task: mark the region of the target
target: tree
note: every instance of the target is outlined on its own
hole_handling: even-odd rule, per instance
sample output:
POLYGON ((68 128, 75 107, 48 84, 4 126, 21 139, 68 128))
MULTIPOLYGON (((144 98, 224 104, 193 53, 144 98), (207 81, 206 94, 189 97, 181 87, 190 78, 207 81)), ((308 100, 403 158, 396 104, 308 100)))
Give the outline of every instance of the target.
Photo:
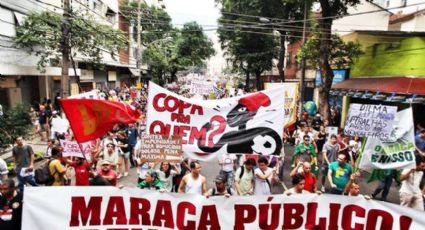
POLYGON ((31 117, 28 110, 28 106, 21 104, 19 104, 5 111, 4 115, 0 117, 0 149, 5 148, 14 143, 14 139, 18 136, 28 137, 32 128, 32 124, 31 117))
MULTIPOLYGON (((361 49, 361 45, 359 43, 351 42, 344 42, 340 36, 334 34, 331 37, 329 60, 328 60, 331 67, 340 69, 343 68, 349 68, 353 63, 355 59, 359 57, 363 53, 361 49)), ((298 59, 299 61, 303 59, 308 60, 311 65, 315 68, 320 68, 320 44, 320 34, 314 33, 308 40, 301 49, 298 54, 298 59)))
MULTIPOLYGON (((61 58, 62 42, 61 44, 62 33, 61 26, 63 18, 62 15, 47 11, 32 13, 27 16, 23 24, 17 27, 16 37, 14 39, 15 45, 20 48, 26 48, 28 52, 33 53, 40 58, 37 67, 40 71, 44 72, 46 66, 50 63, 52 58, 58 62, 61 58)), ((97 64, 101 63, 103 50, 108 50, 114 59, 119 50, 127 46, 127 39, 121 31, 113 29, 109 26, 96 23, 90 16, 86 15, 72 14, 73 19, 70 26, 71 36, 70 35, 71 56, 74 57, 78 54, 87 59, 87 62, 97 64)))
POLYGON ((219 19, 220 26, 218 32, 221 45, 227 56, 230 63, 235 71, 246 74, 246 81, 245 88, 249 90, 250 74, 254 73, 256 77, 256 89, 262 89, 261 85, 260 76, 264 71, 269 70, 273 67, 272 59, 276 56, 276 42, 273 36, 267 36, 273 34, 273 28, 258 28, 258 18, 252 17, 246 17, 243 15, 261 15, 262 5, 262 0, 220 0, 216 1, 221 5, 221 11, 222 15, 219 19), (232 12, 238 12, 237 14, 232 12))
POLYGON ((353 7, 360 3, 360 0, 319 0, 321 8, 321 16, 317 19, 318 21, 320 37, 320 53, 319 64, 320 70, 322 77, 322 83, 319 89, 319 102, 318 107, 320 112, 324 117, 324 119, 329 120, 330 116, 329 97, 329 92, 331 88, 332 82, 334 77, 330 62, 331 44, 332 39, 331 32, 332 23, 334 19, 341 17, 347 14, 348 7, 353 7))

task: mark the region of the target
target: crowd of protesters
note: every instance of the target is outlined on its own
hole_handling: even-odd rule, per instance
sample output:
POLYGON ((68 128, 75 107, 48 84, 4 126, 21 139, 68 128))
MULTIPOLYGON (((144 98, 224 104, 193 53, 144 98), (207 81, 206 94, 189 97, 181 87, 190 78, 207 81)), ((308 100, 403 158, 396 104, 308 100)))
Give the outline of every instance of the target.
MULTIPOLYGON (((350 137, 343 134, 342 130, 332 133, 328 129, 335 121, 326 121, 318 114, 311 118, 305 113, 297 123, 284 129, 284 142, 295 147, 291 154, 291 162, 283 162, 284 152, 279 156, 270 156, 227 154, 220 155, 217 164, 220 170, 214 181, 214 186, 209 189, 206 177, 202 175, 202 165, 197 161, 186 158, 176 165, 167 162, 155 163, 143 161, 140 156, 141 136, 146 132, 146 105, 147 97, 146 88, 140 89, 124 87, 120 90, 111 90, 100 93, 102 97, 108 100, 123 101, 139 109, 142 114, 138 122, 127 126, 118 124, 101 139, 94 140, 89 160, 84 157, 63 157, 59 140, 64 139, 72 140, 69 124, 62 116, 57 98, 53 103, 46 99, 42 104, 36 103, 32 106, 36 131, 40 136, 42 141, 47 141, 47 149, 45 155, 52 181, 44 184, 38 184, 34 177, 34 151, 30 145, 25 144, 22 137, 16 137, 13 155, 18 184, 7 178, 7 172, 4 168, 5 163, 0 159, 1 192, 0 201, 0 210, 13 212, 11 221, 0 221, 1 226, 15 226, 3 229, 19 229, 19 221, 22 204, 22 194, 27 184, 34 186, 118 186, 121 179, 129 176, 129 168, 137 168, 137 177, 133 183, 142 189, 157 190, 161 192, 172 192, 198 194, 208 197, 215 196, 243 196, 275 194, 273 187, 281 184, 285 173, 291 177, 292 187, 286 188, 284 194, 291 195, 314 193, 319 194, 326 193, 353 196, 359 196, 361 189, 357 180, 360 174, 356 166, 362 143, 359 137, 350 137), (290 164, 292 171, 284 172, 282 164, 290 164)), ((364 195, 365 199, 377 199, 386 201, 391 185, 394 180, 401 184, 400 193, 400 205, 424 211, 423 195, 425 191, 422 185, 425 161, 422 155, 425 150, 425 128, 417 133, 416 140, 418 154, 416 158, 417 169, 411 170, 384 170, 384 178, 372 194, 364 195)), ((225 91, 218 98, 234 96, 225 91)))

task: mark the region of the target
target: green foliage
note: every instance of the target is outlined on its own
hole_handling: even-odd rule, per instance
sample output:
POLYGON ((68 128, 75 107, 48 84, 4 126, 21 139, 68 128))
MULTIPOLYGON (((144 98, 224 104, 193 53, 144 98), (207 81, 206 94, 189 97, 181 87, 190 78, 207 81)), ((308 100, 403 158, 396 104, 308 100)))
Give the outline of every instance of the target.
MULTIPOLYGON (((334 68, 339 68, 337 69, 345 68, 349 68, 353 64, 354 60, 358 58, 362 53, 361 46, 359 43, 351 42, 344 42, 340 36, 334 34, 331 37, 330 49, 328 57, 329 64, 334 68)), ((301 49, 298 54, 298 61, 300 62, 304 58, 315 68, 320 68, 320 37, 318 33, 314 33, 308 40, 301 49)))
POLYGON ((31 117, 28 110, 29 107, 22 104, 19 104, 5 111, 4 115, 0 119, 0 148, 4 148, 13 143, 15 137, 19 136, 28 137, 32 128, 32 124, 31 117))
MULTIPOLYGON (((60 60, 63 42, 62 37, 62 31, 61 27, 63 19, 62 15, 46 11, 41 12, 32 13, 27 16, 23 24, 17 27, 16 37, 14 39, 16 46, 20 48, 26 48, 31 53, 35 53, 40 59, 38 63, 38 69, 43 72, 51 59, 60 60)), ((98 24, 90 16, 84 15, 73 14, 70 29, 69 40, 71 48, 71 55, 75 56, 78 53, 87 58, 87 62, 97 63, 101 63, 103 50, 108 50, 114 59, 119 50, 127 46, 127 38, 121 31, 113 29, 109 26, 98 24)))

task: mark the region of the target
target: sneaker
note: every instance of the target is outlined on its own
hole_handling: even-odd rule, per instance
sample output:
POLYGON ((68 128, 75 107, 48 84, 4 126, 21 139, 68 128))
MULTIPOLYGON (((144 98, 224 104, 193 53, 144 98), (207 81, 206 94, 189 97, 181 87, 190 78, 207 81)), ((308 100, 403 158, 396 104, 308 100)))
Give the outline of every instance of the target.
POLYGON ((124 173, 124 177, 128 176, 128 174, 130 173, 126 172, 124 173))
POLYGON ((321 190, 322 193, 325 193, 325 187, 323 185, 320 190, 321 190))

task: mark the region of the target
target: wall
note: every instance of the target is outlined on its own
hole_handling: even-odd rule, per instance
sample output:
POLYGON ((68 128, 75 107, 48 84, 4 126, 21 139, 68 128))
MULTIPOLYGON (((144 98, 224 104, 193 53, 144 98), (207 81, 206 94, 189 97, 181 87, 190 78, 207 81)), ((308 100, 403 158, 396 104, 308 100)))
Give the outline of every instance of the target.
POLYGON ((375 48, 375 55, 373 46, 366 48, 366 53, 359 58, 352 67, 351 72, 351 77, 372 76, 406 76, 410 75, 417 76, 425 76, 425 69, 424 65, 425 61, 425 37, 415 37, 411 38, 405 38, 400 41, 399 47, 390 48, 388 43, 382 44, 377 44, 375 48))

